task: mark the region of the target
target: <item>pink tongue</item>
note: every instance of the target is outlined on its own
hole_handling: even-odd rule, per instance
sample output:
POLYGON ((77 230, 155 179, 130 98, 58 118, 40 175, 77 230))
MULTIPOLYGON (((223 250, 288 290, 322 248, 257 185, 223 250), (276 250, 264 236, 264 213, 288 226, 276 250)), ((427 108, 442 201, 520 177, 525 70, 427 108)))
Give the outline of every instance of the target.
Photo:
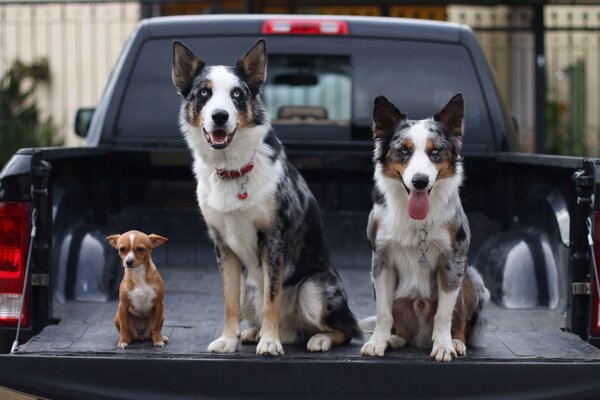
POLYGON ((212 133, 211 134, 211 139, 213 143, 220 144, 225 142, 227 138, 227 134, 225 132, 221 131, 216 131, 212 133))
POLYGON ((427 215, 429 210, 429 195, 427 191, 416 191, 412 190, 409 195, 408 202, 408 213, 411 218, 416 220, 420 220, 424 219, 427 215))

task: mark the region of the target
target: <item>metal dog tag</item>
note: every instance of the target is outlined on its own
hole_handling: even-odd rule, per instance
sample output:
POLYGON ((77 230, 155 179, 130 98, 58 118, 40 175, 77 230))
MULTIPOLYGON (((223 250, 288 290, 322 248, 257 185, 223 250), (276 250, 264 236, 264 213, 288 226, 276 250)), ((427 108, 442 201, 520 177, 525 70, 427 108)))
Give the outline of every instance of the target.
POLYGON ((418 262, 421 268, 426 269, 430 267, 430 263, 426 255, 424 254, 419 258, 418 262))

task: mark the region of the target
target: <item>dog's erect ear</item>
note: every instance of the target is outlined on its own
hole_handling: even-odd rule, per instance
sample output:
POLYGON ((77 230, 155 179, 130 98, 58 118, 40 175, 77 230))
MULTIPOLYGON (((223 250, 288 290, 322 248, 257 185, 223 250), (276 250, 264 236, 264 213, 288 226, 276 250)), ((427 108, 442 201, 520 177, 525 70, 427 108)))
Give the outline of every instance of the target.
POLYGON ((237 61, 236 66, 236 70, 248 84, 254 96, 258 93, 266 78, 267 60, 266 45, 264 39, 259 39, 248 51, 242 58, 237 61))
POLYGON ((168 241, 168 239, 158 235, 154 234, 151 234, 148 236, 151 242, 152 246, 153 249, 160 246, 166 242, 168 241))
POLYGON ((462 93, 458 93, 451 98, 449 102, 445 105, 443 109, 434 115, 434 120, 443 124, 447 129, 449 134, 455 136, 463 136, 464 99, 462 93))
POLYGON ((107 242, 108 240, 109 245, 113 247, 113 248, 117 248, 117 243, 118 239, 120 236, 119 234, 116 234, 108 236, 106 238, 107 242))
POLYGON ((398 110, 399 109, 384 96, 379 96, 374 100, 373 119, 373 136, 375 140, 394 133, 400 121, 406 119, 407 115, 398 110))
POLYGON ((178 89, 181 95, 185 97, 188 95, 192 85, 194 77, 204 68, 205 63, 201 60, 189 49, 182 43, 178 41, 173 41, 172 81, 178 89))

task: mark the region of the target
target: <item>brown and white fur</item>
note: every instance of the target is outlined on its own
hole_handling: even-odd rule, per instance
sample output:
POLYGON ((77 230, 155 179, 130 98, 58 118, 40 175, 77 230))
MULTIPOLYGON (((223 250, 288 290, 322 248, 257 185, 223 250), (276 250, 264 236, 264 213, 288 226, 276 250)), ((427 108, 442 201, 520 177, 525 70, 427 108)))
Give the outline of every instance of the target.
MULTIPOLYGON (((375 202, 369 217, 367 234, 372 247, 372 273, 377 305, 376 321, 372 336, 360 350, 363 356, 382 356, 388 345, 395 348, 401 347, 408 343, 420 347, 432 347, 431 356, 438 361, 451 361, 453 357, 466 354, 466 343, 480 342, 483 324, 482 309, 490 296, 478 272, 467 264, 467 254, 470 238, 470 228, 459 197, 459 188, 463 179, 463 169, 460 153, 462 143, 464 106, 462 93, 452 98, 446 106, 432 117, 422 120, 410 120, 382 95, 375 100, 373 133, 375 142, 375 202), (424 249, 430 265, 424 268, 418 263, 424 249), (426 230, 428 247, 422 241, 422 229, 426 230)), ((367 320, 360 324, 364 327, 371 321, 367 320)))
POLYGON ((209 66, 181 43, 174 42, 172 79, 182 98, 180 126, 194 159, 193 169, 197 182, 197 200, 215 247, 224 290, 224 323, 221 336, 208 344, 208 352, 229 353, 236 351, 239 343, 257 343, 256 354, 275 355, 283 354, 282 343, 304 341, 308 351, 327 351, 334 345, 344 344, 361 335, 354 317, 348 306, 346 295, 340 278, 333 265, 324 242, 322 222, 318 205, 301 175, 287 160, 283 147, 274 132, 260 97, 261 89, 267 74, 267 55, 264 41, 260 40, 233 66, 209 66), (217 171, 240 171, 251 163, 254 167, 242 177, 224 179, 217 171), (240 319, 246 319, 251 326, 240 333, 240 319), (242 186, 248 197, 239 197, 242 186))
POLYGON ((119 300, 118 309, 114 319, 115 326, 119 334, 118 348, 125 349, 131 342, 151 339, 155 347, 163 347, 168 340, 167 336, 161 335, 161 331, 164 320, 164 283, 151 257, 151 250, 167 242, 166 238, 153 234, 147 235, 139 231, 132 230, 125 233, 112 235, 106 238, 111 246, 117 250, 125 271, 124 276, 119 287, 119 300))

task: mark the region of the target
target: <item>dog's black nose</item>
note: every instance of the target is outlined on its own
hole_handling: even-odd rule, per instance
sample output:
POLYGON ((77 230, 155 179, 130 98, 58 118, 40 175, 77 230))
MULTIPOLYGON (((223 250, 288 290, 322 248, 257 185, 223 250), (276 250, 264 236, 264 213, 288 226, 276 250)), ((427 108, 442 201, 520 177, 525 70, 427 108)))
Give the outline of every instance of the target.
POLYGON ((132 266, 134 261, 132 260, 126 260, 125 262, 127 266, 131 267, 132 266))
POLYGON ((227 111, 226 111, 222 109, 215 109, 212 114, 212 118, 215 124, 219 126, 220 126, 224 125, 227 121, 229 116, 227 111))
POLYGON ((417 174, 413 176, 412 180, 412 184, 414 188, 420 190, 424 189, 428 186, 429 180, 428 176, 424 174, 417 174))

